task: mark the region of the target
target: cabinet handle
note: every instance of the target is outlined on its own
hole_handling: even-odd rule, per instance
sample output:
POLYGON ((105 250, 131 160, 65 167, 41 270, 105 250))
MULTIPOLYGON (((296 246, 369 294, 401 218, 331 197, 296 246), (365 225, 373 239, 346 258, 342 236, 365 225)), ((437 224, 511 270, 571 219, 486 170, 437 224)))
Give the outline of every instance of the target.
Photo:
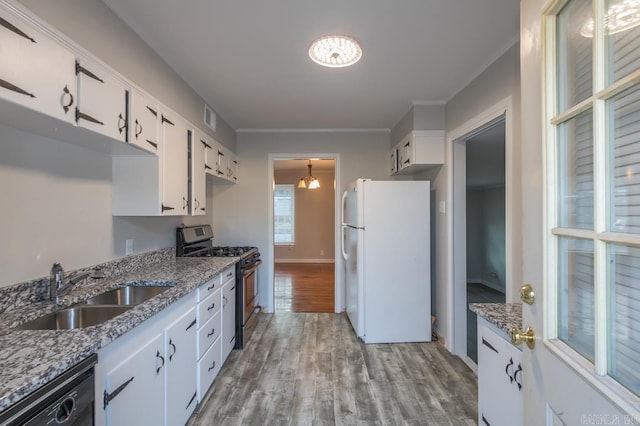
POLYGON ((76 68, 75 70, 77 76, 80 72, 95 80, 101 82, 99 83, 104 83, 104 81, 95 74, 89 70, 80 65, 80 64, 77 60, 75 63, 76 68))
POLYGON ((497 349, 492 345, 483 337, 482 340, 482 344, 486 346, 490 349, 494 351, 495 353, 499 353, 497 349))
POLYGON ((70 92, 67 85, 64 86, 63 91, 62 100, 64 101, 65 94, 69 96, 69 102, 70 103, 66 104, 63 103, 63 109, 65 113, 66 114, 69 110, 71 106, 74 102, 74 98, 72 94, 70 92))
POLYGON ((206 311, 210 311, 210 310, 215 308, 215 303, 214 303, 206 309, 208 310, 206 311))
POLYGON ((410 161, 410 159, 406 159, 408 160, 405 160, 403 164, 408 164, 410 161))
POLYGON ((102 125, 104 125, 104 123, 95 118, 81 112, 80 112, 78 108, 76 108, 76 122, 77 122, 81 119, 83 119, 87 121, 102 125))
POLYGON ((212 328, 211 332, 207 334, 207 337, 210 337, 215 334, 215 328, 212 328))
POLYGON ((32 42, 33 43, 37 43, 36 40, 29 36, 17 27, 4 19, 0 17, 0 25, 4 27, 18 35, 32 42))
POLYGON ((200 204, 200 202, 196 199, 194 197, 195 205, 195 209, 197 210, 199 208, 200 204))
POLYGON ((189 402, 185 408, 185 410, 188 409, 191 404, 192 404, 196 397, 197 393, 196 391, 191 398, 189 402))
POLYGON ((133 376, 117 388, 111 393, 108 393, 105 389, 103 396, 103 401, 104 407, 102 408, 106 410, 106 408, 111 400, 112 400, 119 394, 134 380, 134 376, 133 376))
POLYGON ((223 296, 223 308, 226 307, 228 301, 226 297, 227 296, 223 296))
POLYGON ((203 207, 199 209, 202 211, 206 211, 204 207, 203 207))
POLYGON ((213 362, 212 366, 208 368, 208 371, 210 371, 214 369, 216 365, 216 361, 213 361, 213 362))
POLYGON ((142 133, 143 129, 142 125, 139 122, 137 118, 135 121, 135 138, 137 139, 141 133, 142 133))
POLYGON ((207 287, 207 291, 209 291, 215 288, 215 284, 210 285, 212 286, 207 287))
POLYGON ((404 147, 406 148, 410 147, 410 141, 409 141, 405 143, 404 147))
POLYGON ((163 203, 161 206, 162 212, 169 210, 174 210, 174 208, 173 207, 165 206, 163 203))
POLYGON ((146 138, 146 142, 153 146, 156 150, 158 146, 157 143, 151 141, 147 139, 146 138))
POLYGON ((145 107, 148 109, 156 118, 157 116, 157 112, 155 110, 148 106, 145 107))
POLYGON ((187 331, 195 325, 196 325, 197 321, 195 318, 194 319, 185 330, 186 331, 187 331))
POLYGON ((510 378, 510 382, 513 383, 514 379, 514 377, 509 371, 510 368, 514 367, 514 362, 512 356, 510 359, 510 362, 506 365, 505 370, 505 374, 510 378))
POLYGON ((127 121, 123 118, 121 112, 118 117, 118 129, 120 134, 122 134, 122 131, 127 128, 127 121))
POLYGON ((161 356, 159 351, 158 349, 156 356, 158 358, 162 361, 162 363, 156 370, 156 374, 159 374, 160 370, 161 370, 165 363, 165 361, 164 357, 161 356))
POLYGON ((16 92, 20 94, 28 96, 35 99, 35 95, 21 88, 6 81, 2 79, 0 79, 0 87, 16 92))
POLYGON ((169 356, 169 361, 172 361, 172 357, 175 355, 176 351, 176 345, 173 343, 171 338, 170 337, 169 345, 172 346, 173 350, 173 354, 172 352, 169 356))
POLYGON ((189 203, 187 199, 183 196, 183 208, 181 209, 185 210, 188 207, 189 203))
POLYGON ((518 375, 519 373, 522 378, 522 371, 523 371, 521 363, 520 362, 515 372, 514 373, 513 378, 517 385, 519 390, 523 389, 522 388, 522 384, 521 381, 518 380, 518 375))
POLYGON ((161 120, 163 123, 167 123, 174 126, 175 124, 168 119, 163 115, 162 116, 161 120))
POLYGON ((230 291, 235 290, 235 285, 231 287, 230 290, 230 291))
POLYGON ((225 276, 230 277, 233 275, 233 272, 228 272, 230 273, 226 273, 228 274, 225 276))
POLYGON ((487 426, 491 426, 490 424, 483 414, 482 414, 481 418, 482 418, 483 423, 487 426))

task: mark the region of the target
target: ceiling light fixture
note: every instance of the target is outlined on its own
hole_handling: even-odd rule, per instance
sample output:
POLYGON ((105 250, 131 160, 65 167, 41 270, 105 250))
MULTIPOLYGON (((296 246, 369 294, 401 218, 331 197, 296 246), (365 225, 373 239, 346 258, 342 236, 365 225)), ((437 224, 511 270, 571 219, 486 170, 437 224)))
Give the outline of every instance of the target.
MULTIPOLYGON (((611 5, 604 18, 604 23, 605 33, 608 35, 619 33, 630 29, 640 25, 640 0, 624 0, 616 4, 611 5)), ((594 31, 594 23, 593 19, 584 24, 580 31, 581 35, 588 38, 592 38, 594 31)))
POLYGON ((298 183, 297 188, 302 189, 315 189, 320 188, 320 184, 318 179, 312 176, 311 171, 312 167, 310 159, 309 161, 308 167, 309 171, 309 176, 301 177, 298 183))
POLYGON ((362 50, 358 43, 353 39, 349 37, 337 35, 328 35, 315 40, 311 45, 308 52, 311 59, 320 65, 333 68, 350 66, 359 61, 362 56, 362 50))

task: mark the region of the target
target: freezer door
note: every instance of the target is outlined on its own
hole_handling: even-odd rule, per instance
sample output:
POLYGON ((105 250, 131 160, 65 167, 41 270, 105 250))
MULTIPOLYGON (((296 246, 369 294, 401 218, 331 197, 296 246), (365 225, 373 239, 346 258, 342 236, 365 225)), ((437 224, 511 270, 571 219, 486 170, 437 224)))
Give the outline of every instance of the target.
POLYGON ((360 307, 361 301, 360 283, 358 256, 358 234, 362 232, 350 227, 343 227, 344 233, 344 238, 345 250, 347 254, 345 263, 346 275, 345 273, 346 285, 346 309, 348 317, 358 337, 363 336, 363 320, 359 319, 364 315, 360 307))

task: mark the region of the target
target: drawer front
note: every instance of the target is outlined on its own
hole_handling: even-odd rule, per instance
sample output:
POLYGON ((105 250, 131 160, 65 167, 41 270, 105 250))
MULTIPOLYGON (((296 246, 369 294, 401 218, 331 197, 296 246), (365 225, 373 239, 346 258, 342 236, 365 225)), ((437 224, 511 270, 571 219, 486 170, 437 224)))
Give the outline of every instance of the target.
POLYGON ((214 316, 199 329, 198 334, 198 359, 204 356, 205 353, 209 348, 219 337, 221 333, 222 322, 221 321, 221 314, 219 310, 214 316))
POLYGON ((221 284, 223 285, 229 281, 231 280, 235 280, 235 264, 234 266, 229 268, 222 272, 221 277, 221 284))
POLYGON ((198 290, 197 302, 201 302, 216 291, 221 288, 222 281, 221 280, 222 274, 215 277, 199 287, 198 290))
POLYGON ((198 401, 201 402, 220 370, 222 362, 221 361, 221 341, 219 338, 208 350, 198 363, 198 401))
POLYGON ((218 312, 219 312, 222 305, 221 294, 221 290, 219 289, 212 294, 208 297, 202 301, 198 303, 197 307, 198 311, 198 327, 201 327, 218 312))

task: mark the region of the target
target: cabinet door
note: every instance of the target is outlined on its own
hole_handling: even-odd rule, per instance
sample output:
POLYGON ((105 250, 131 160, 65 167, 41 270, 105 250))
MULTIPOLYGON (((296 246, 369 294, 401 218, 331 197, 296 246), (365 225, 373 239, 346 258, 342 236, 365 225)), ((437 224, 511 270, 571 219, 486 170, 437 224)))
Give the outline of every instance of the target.
POLYGON ((223 363, 229 355, 235 344, 236 312, 236 292, 235 279, 232 279, 223 285, 223 308, 222 341, 222 357, 223 363))
POLYGON ((163 178, 162 186, 163 188, 163 197, 162 210, 164 215, 188 215, 188 156, 189 130, 186 123, 177 114, 162 113, 161 117, 163 141, 162 146, 163 178))
POLYGON ((128 99, 129 89, 107 70, 97 64, 85 59, 78 59, 76 66, 78 85, 78 106, 76 110, 76 121, 78 125, 107 136, 115 140, 123 142, 128 142, 128 99))
POLYGON ((391 151, 390 156, 390 174, 396 173, 397 171, 398 165, 397 154, 398 150, 395 148, 391 151))
POLYGON ((411 165, 412 163, 412 139, 413 138, 409 137, 402 141, 398 148, 398 170, 401 170, 411 165))
POLYGON ((133 125, 131 126, 130 143, 134 144, 142 149, 157 155, 159 150, 159 122, 158 105, 142 93, 138 91, 133 91, 131 99, 132 113, 131 119, 133 125))
POLYGON ((218 144, 217 149, 217 156, 215 174, 218 178, 219 177, 225 180, 227 175, 228 159, 226 155, 224 147, 218 144))
POLYGON ((165 329, 166 365, 166 395, 165 399, 166 425, 184 425, 197 405, 197 354, 196 345, 197 331, 195 307, 193 307, 165 329))
POLYGON ((204 215, 206 212, 206 174, 205 170, 206 166, 205 162, 207 146, 209 146, 203 134, 199 131, 194 131, 191 141, 190 184, 190 215, 204 215))
POLYGON ((162 353, 162 335, 158 334, 146 343, 141 345, 137 345, 137 350, 105 375, 105 401, 97 400, 95 409, 97 417, 104 410, 106 425, 114 426, 129 425, 146 425, 155 426, 163 424, 163 410, 158 408, 163 405, 164 373, 166 360, 162 353))
POLYGON ((33 27, 4 10, 0 9, 0 57, 4 58, 0 62, 0 96, 10 101, 70 123, 75 121, 76 80, 75 73, 75 55, 38 31, 33 27))
POLYGON ((232 159, 230 162, 230 167, 229 165, 230 171, 230 179, 233 183, 237 183, 238 179, 238 175, 239 167, 237 156, 231 154, 232 159))

